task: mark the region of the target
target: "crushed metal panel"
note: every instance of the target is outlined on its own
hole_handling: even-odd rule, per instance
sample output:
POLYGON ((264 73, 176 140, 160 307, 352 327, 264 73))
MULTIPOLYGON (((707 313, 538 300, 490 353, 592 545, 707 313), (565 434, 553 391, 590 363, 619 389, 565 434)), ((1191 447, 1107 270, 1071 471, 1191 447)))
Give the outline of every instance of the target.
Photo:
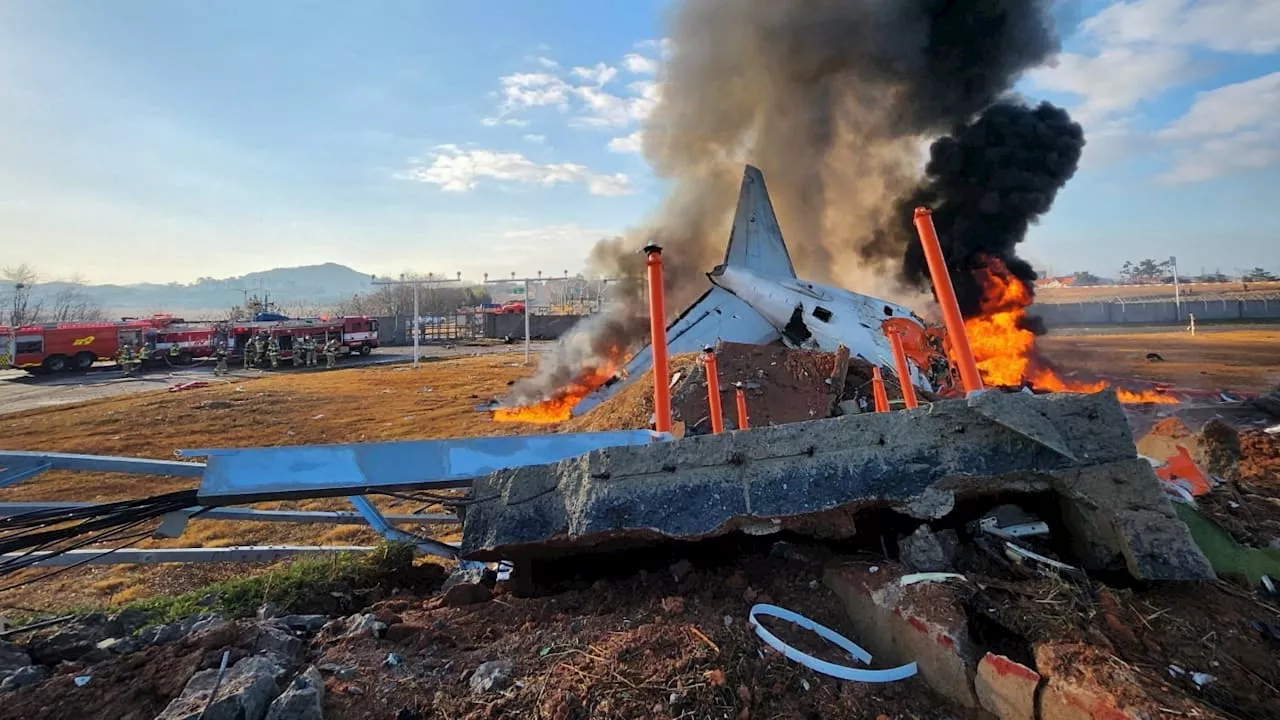
MULTIPOLYGON (((746 302, 721 288, 713 287, 667 328, 668 353, 672 355, 699 351, 720 341, 759 345, 773 343, 780 338, 777 329, 746 302)), ((582 399, 573 409, 572 414, 578 416, 601 404, 649 370, 652 363, 652 347, 646 344, 625 366, 622 379, 598 390, 582 399)))
POLYGON ((268 499, 357 495, 380 490, 426 488, 441 489, 467 487, 473 478, 504 469, 555 462, 599 449, 653 443, 668 436, 648 431, 617 431, 506 437, 466 438, 321 446, 180 450, 180 456, 207 456, 208 464, 197 497, 202 504, 225 505, 268 499))

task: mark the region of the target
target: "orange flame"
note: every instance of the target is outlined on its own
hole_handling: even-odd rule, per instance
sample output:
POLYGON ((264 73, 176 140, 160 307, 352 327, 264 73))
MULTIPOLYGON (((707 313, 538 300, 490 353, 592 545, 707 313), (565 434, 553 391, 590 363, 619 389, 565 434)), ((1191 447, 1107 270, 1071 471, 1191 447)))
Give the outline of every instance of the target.
MULTIPOLYGON (((977 271, 976 277, 983 289, 982 315, 965 320, 965 327, 984 385, 1016 387, 1028 382, 1037 390, 1056 392, 1098 392, 1108 387, 1106 382, 1067 381, 1042 363, 1037 351, 1035 334, 1024 326, 1026 311, 1032 300, 1026 285, 1011 273, 999 258, 988 258, 985 267, 977 271)), ((1132 391, 1117 389, 1117 397, 1123 403, 1178 403, 1176 398, 1154 391, 1132 391)))
POLYGON ((541 424, 554 424, 569 420, 572 415, 572 409, 583 398, 601 386, 613 377, 622 364, 622 352, 614 347, 600 364, 583 368, 575 379, 565 386, 554 391, 550 397, 536 404, 521 407, 501 408, 493 411, 492 418, 500 422, 519 422, 541 424))

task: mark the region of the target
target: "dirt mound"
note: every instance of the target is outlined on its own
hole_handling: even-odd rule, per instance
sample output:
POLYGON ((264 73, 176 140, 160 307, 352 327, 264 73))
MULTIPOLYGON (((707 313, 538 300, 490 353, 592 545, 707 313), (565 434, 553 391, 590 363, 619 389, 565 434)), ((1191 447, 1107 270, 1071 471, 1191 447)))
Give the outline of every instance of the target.
MULTIPOLYGON (((738 428, 734 383, 743 382, 747 400, 749 423, 756 426, 773 425, 830 417, 839 401, 862 398, 870 402, 871 364, 857 358, 849 359, 844 381, 838 395, 831 389, 838 380, 836 353, 790 349, 780 345, 761 346, 721 342, 716 353, 725 429, 738 428)), ((560 430, 571 432, 649 428, 653 412, 652 371, 648 371, 609 400, 587 413, 560 425, 560 430)), ((673 421, 683 423, 685 433, 696 434, 710 432, 706 376, 701 353, 687 353, 671 358, 673 421)), ((901 397, 891 377, 886 379, 891 399, 901 397)))

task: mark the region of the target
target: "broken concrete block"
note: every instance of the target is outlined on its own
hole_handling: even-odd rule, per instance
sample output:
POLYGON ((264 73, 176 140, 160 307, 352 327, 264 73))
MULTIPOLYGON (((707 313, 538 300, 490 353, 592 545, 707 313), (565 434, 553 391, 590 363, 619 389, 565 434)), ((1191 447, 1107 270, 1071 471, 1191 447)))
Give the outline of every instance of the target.
POLYGON ((1138 688, 1136 680, 1104 663, 1091 663, 1087 659, 1094 650, 1088 646, 1075 644, 1040 644, 1035 649, 1036 670, 1048 680, 1039 694, 1038 717, 1047 720, 1145 720, 1149 715, 1140 708, 1155 706, 1138 688), (1108 678, 1107 687, 1133 695, 1128 698, 1121 698, 1100 684, 1097 678, 1080 672, 1081 666, 1121 674, 1108 678))
POLYGON ((292 680, 288 688, 272 702, 267 711, 265 720, 322 720, 324 716, 323 709, 325 684, 318 670, 314 667, 309 666, 292 680))
POLYGON ((696 540, 739 531, 791 531, 826 540, 853 536, 857 512, 889 506, 921 519, 935 519, 950 513, 957 500, 1010 492, 1059 493, 1086 568, 1125 569, 1139 579, 1209 579, 1213 571, 1174 512, 1149 465, 1138 458, 1123 410, 1113 393, 1034 395, 991 393, 973 399, 946 401, 902 412, 864 414, 687 438, 652 445, 604 449, 552 464, 504 470, 475 481, 473 493, 480 501, 465 507, 461 552, 472 560, 546 560, 607 546, 648 545, 656 539, 696 540))
POLYGON ((988 652, 978 664, 974 685, 975 693, 981 707, 1003 720, 1036 720, 1036 694, 1041 678, 1035 671, 1002 655, 996 655, 988 652))
POLYGON ((952 569, 951 565, 939 540, 927 525, 921 525, 912 534, 905 537, 899 542, 901 560, 909 567, 919 572, 940 572, 952 569))
POLYGON ((888 666, 916 661, 920 677, 936 692, 966 707, 976 707, 978 703, 973 683, 979 654, 968 633, 966 615, 960 603, 961 595, 968 589, 947 583, 919 583, 903 586, 898 582, 906 572, 903 567, 882 565, 874 573, 866 566, 834 564, 824 571, 824 582, 841 600, 857 635, 854 640, 871 653, 877 666, 888 666))

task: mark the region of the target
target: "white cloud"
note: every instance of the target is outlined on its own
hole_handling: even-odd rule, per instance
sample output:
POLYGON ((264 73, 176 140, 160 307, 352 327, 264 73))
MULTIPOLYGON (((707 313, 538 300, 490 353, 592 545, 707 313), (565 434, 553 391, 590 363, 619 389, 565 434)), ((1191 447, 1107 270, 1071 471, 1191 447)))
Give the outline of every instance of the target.
POLYGON ((1162 139, 1177 142, 1174 166, 1158 178, 1165 183, 1195 182, 1236 172, 1280 166, 1280 71, 1249 80, 1198 93, 1190 109, 1157 134, 1162 139))
POLYGON ((609 151, 617 153, 641 153, 643 148, 644 132, 641 130, 637 130, 628 135, 614 138, 610 140, 607 146, 609 151))
POLYGON ((549 73, 515 73, 499 78, 502 89, 503 113, 526 108, 552 106, 567 110, 571 87, 556 75, 549 73))
POLYGON ((1181 48, 1155 47, 1141 49, 1129 47, 1106 47, 1093 56, 1070 53, 1061 54, 1053 66, 1038 68, 1028 75, 1039 88, 1078 95, 1084 100, 1071 111, 1075 118, 1085 124, 1100 120, 1114 113, 1128 111, 1141 101, 1157 98, 1172 86, 1187 81, 1194 73, 1190 54, 1181 48))
POLYGON ((1280 71, 1246 81, 1198 93, 1190 109, 1161 132, 1161 136, 1173 139, 1199 137, 1229 133, 1244 128, 1267 124, 1280 123, 1280 71))
POLYGON ((1106 8, 1082 24, 1083 29, 1107 43, 1151 43, 1163 45, 1199 46, 1222 52, 1264 54, 1280 51, 1280 4, 1274 0, 1134 0, 1130 2, 1118 2, 1106 8))
POLYGON ((575 67, 571 70, 574 76, 582 78, 598 87, 601 87, 616 78, 619 70, 602 62, 592 67, 575 67))
POLYGON ((453 145, 441 145, 427 158, 417 161, 413 167, 397 176, 402 179, 434 184, 449 192, 464 192, 475 188, 482 178, 522 184, 535 184, 549 187, 561 183, 584 183, 591 194, 605 196, 619 196, 631 193, 630 180, 625 174, 601 175, 593 173, 585 166, 571 163, 538 164, 519 153, 477 149, 463 149, 453 145))
POLYGON ((533 56, 532 61, 548 69, 558 69, 560 66, 556 60, 543 56, 533 56))
POLYGON ((481 119, 481 124, 487 127, 494 127, 500 125, 505 125, 515 127, 525 127, 529 125, 529 121, 517 118, 505 117, 490 117, 481 119))
POLYGON ((659 64, 657 60, 634 53, 624 55, 623 61, 623 65, 629 72, 637 74, 652 74, 657 71, 659 64))
POLYGON ((496 259, 498 265, 487 264, 481 272, 489 272, 494 280, 507 274, 501 271, 508 268, 522 275, 531 275, 540 269, 549 277, 562 277, 566 269, 572 276, 582 271, 582 260, 588 256, 592 247, 602 238, 614 235, 617 233, 568 223, 537 227, 519 228, 505 231, 491 241, 486 243, 490 257, 496 259))
POLYGON ((546 138, 545 135, 539 134, 526 134, 522 137, 525 141, 537 144, 541 144, 546 142, 546 138))

